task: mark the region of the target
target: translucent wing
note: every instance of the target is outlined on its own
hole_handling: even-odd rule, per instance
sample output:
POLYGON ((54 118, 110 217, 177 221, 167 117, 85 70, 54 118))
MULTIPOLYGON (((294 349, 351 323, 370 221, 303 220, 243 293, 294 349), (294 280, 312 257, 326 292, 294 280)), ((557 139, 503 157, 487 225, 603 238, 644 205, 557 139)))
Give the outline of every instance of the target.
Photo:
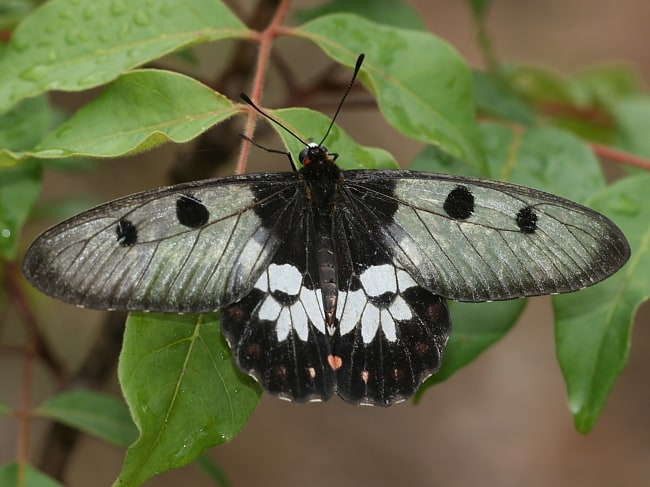
POLYGON ((301 187, 296 173, 271 174, 238 176, 208 181, 202 181, 144 192, 113 201, 83 213, 45 231, 32 245, 26 255, 23 267, 25 275, 35 286, 53 297, 89 308, 199 313, 218 309, 239 299, 251 290, 278 247, 277 229, 284 227, 287 216, 301 187))
POLYGON ((629 258, 629 245, 620 230, 604 216, 581 205, 547 193, 507 183, 436 174, 404 171, 346 171, 342 191, 361 219, 382 222, 376 226, 376 245, 392 256, 392 260, 409 274, 417 283, 433 293, 451 299, 476 302, 575 291, 600 281, 618 270, 629 258))

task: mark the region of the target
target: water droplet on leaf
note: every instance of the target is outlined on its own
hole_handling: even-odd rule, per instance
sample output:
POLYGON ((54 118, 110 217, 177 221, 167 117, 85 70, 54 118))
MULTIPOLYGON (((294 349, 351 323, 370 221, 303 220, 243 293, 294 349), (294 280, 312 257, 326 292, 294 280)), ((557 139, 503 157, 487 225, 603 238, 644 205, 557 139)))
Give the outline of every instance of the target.
POLYGON ((136 25, 142 26, 146 26, 150 24, 151 22, 151 18, 148 13, 147 13, 143 11, 137 11, 134 16, 134 21, 136 25))
POLYGON ((124 14, 128 12, 128 8, 124 2, 123 0, 114 0, 111 5, 111 6, 110 10, 113 15, 118 16, 124 15, 124 14))
POLYGON ((101 81, 101 73, 96 72, 92 72, 80 78, 77 83, 80 88, 88 87, 97 84, 101 81))
POLYGON ((23 52, 29 47, 29 43, 26 39, 22 38, 13 38, 11 46, 15 51, 19 52, 23 52))
POLYGON ((65 36, 65 40, 68 45, 72 45, 76 44, 79 40, 79 32, 76 30, 70 30, 66 32, 65 36))
POLYGON ((93 7, 86 7, 83 11, 83 18, 86 20, 92 20, 95 16, 95 8, 93 7))
POLYGON ((74 18, 74 13, 72 10, 68 9, 64 9, 60 11, 59 12, 59 17, 63 20, 70 20, 74 18))
POLYGON ((21 78, 28 81, 38 81, 42 79, 46 75, 48 71, 48 67, 44 65, 36 65, 27 69, 20 74, 21 78))

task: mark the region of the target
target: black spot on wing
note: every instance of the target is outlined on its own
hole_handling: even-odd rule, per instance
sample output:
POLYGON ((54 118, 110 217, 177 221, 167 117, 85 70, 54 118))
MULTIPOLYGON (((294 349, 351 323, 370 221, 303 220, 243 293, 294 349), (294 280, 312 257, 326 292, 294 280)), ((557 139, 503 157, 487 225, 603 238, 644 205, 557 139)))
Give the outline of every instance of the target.
POLYGON ((462 185, 458 185, 448 194, 443 206, 445 212, 452 218, 459 220, 464 220, 468 218, 473 214, 475 207, 474 197, 468 187, 462 185))
POLYGON ((537 224, 538 218, 534 210, 531 206, 525 206, 519 210, 516 216, 516 222, 522 233, 529 234, 535 233, 537 229, 537 224))
POLYGON ((176 213, 178 221, 183 225, 190 228, 198 228, 206 224, 209 219, 209 212, 205 205, 197 198, 191 195, 184 194, 179 197, 176 202, 176 213))
POLYGON ((120 246, 125 247, 132 246, 137 243, 138 234, 136 226, 130 221, 125 219, 122 219, 117 222, 116 229, 117 240, 120 246))
POLYGON ((281 342, 277 337, 276 323, 270 320, 255 320, 255 312, 267 295, 258 289, 254 289, 251 293, 241 300, 225 308, 222 313, 222 331, 228 340, 239 367, 257 379, 265 390, 282 398, 300 402, 329 399, 334 391, 334 373, 327 361, 330 349, 329 338, 316 330, 313 324, 309 323, 309 335, 307 341, 301 340, 293 329, 281 342))

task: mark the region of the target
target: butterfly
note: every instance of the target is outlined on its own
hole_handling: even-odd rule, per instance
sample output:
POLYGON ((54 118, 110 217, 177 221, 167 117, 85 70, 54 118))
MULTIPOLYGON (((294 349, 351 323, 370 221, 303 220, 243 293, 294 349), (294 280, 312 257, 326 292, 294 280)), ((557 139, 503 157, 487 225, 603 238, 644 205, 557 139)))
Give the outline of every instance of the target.
MULTIPOLYGON (((402 170, 342 170, 322 142, 305 144, 293 172, 245 174, 154 189, 112 201, 78 215, 45 231, 33 242, 24 259, 23 273, 36 288, 58 299, 89 308, 176 313, 201 313, 221 310, 222 328, 240 368, 257 379, 264 389, 281 398, 300 402, 327 400, 335 393, 350 403, 386 406, 410 398, 426 378, 439 369, 451 327, 447 299, 478 302, 575 291, 599 282, 618 270, 628 259, 631 251, 623 233, 606 217, 586 207, 542 191, 498 181, 402 170)), ((363 54, 358 59, 350 87, 361 67, 363 54)))

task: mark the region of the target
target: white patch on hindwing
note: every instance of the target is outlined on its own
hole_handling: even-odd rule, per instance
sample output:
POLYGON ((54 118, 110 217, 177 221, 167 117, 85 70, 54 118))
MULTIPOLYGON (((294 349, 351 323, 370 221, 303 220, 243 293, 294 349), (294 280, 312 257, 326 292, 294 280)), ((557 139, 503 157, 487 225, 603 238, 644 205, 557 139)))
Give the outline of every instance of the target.
POLYGON ((363 343, 368 344, 373 340, 380 328, 388 342, 397 340, 396 329, 396 321, 405 321, 413 318, 412 310, 401 294, 407 289, 418 285, 405 271, 396 268, 389 264, 368 267, 359 277, 363 288, 353 291, 340 291, 337 312, 337 317, 339 321, 339 330, 341 335, 347 334, 360 324, 363 343), (385 305, 378 305, 369 298, 377 298, 388 293, 394 294, 392 301, 385 305))
POLYGON ((271 321, 276 323, 276 332, 278 341, 286 340, 292 328, 301 340, 307 341, 309 333, 309 322, 321 332, 325 332, 324 318, 320 290, 311 290, 303 286, 303 276, 297 268, 289 264, 271 264, 259 278, 254 287, 262 291, 266 294, 256 313, 259 320, 271 321), (288 305, 280 303, 272 294, 277 291, 281 292, 292 298, 293 303, 288 305))
MULTIPOLYGON (((373 341, 380 329, 387 340, 392 342, 397 339, 397 321, 405 321, 413 318, 413 312, 401 295, 406 289, 418 286, 408 273, 389 264, 369 267, 358 277, 363 287, 354 291, 339 291, 337 314, 340 334, 345 335, 360 325, 363 342, 367 344, 373 341), (370 298, 378 298, 388 293, 393 294, 392 300, 386 304, 375 304, 370 298)), ((256 312, 256 319, 275 322, 278 341, 286 340, 291 330, 303 341, 307 341, 309 333, 309 321, 320 332, 325 333, 325 320, 322 305, 322 295, 319 289, 311 290, 302 285, 303 277, 297 268, 289 264, 271 264, 256 282, 255 287, 266 294, 256 312), (273 294, 277 290, 292 298, 293 304, 282 304, 273 294)))

